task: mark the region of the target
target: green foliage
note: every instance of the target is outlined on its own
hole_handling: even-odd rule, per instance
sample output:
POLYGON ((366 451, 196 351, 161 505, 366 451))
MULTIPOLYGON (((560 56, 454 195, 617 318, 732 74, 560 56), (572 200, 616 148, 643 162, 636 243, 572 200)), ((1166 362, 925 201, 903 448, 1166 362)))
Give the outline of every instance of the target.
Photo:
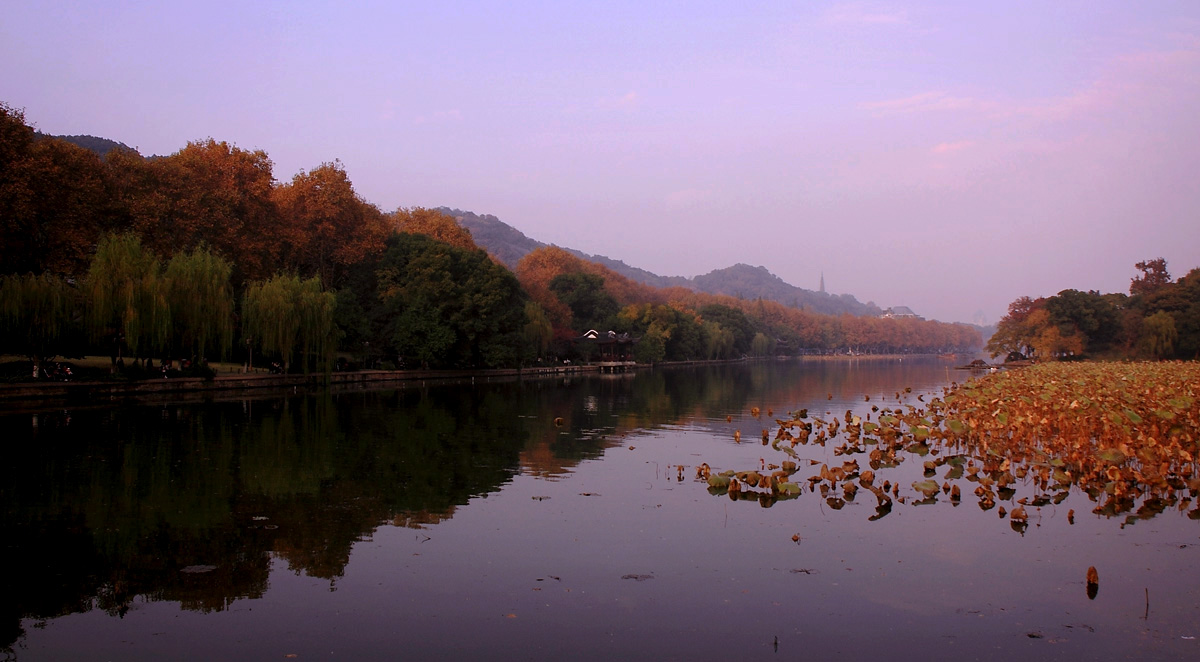
POLYGON ((774 348, 774 341, 764 334, 760 332, 755 334, 751 344, 751 349, 753 356, 758 357, 770 356, 773 352, 774 348))
POLYGON ((223 359, 227 355, 232 342, 233 293, 230 281, 232 269, 230 263, 208 251, 204 246, 187 253, 179 253, 168 262, 165 274, 169 304, 180 347, 187 356, 203 357, 211 353, 223 359))
POLYGON ((1171 315, 1162 310, 1146 318, 1143 323, 1143 341, 1148 352, 1156 358, 1168 357, 1173 353, 1178 337, 1174 319, 1171 315))
POLYGON ((390 239, 377 267, 378 299, 381 310, 374 316, 382 322, 381 341, 403 358, 430 367, 496 367, 517 365, 527 322, 525 300, 515 276, 505 268, 492 262, 482 250, 466 250, 440 242, 423 235, 397 234, 390 239))
POLYGON ((604 332, 614 326, 615 318, 621 309, 615 298, 605 291, 603 278, 597 275, 581 272, 559 274, 550 281, 549 288, 561 302, 570 308, 576 332, 583 333, 592 329, 604 332))
POLYGON ((327 372, 331 369, 336 346, 337 332, 334 320, 336 297, 333 293, 323 291, 318 277, 303 280, 296 276, 279 275, 268 281, 251 283, 247 288, 243 303, 243 330, 262 351, 279 358, 287 371, 298 356, 306 374, 313 366, 327 372))
POLYGON ((1200 269, 1194 269, 1177 282, 1170 282, 1165 261, 1159 259, 1136 264, 1144 277, 1133 280, 1134 296, 1065 290, 1052 297, 1033 300, 1026 296, 1014 301, 986 346, 993 356, 1013 352, 1045 359, 1058 357, 1101 354, 1163 358, 1200 358, 1200 269))
POLYGON ((73 320, 78 304, 76 291, 61 278, 50 274, 34 275, 33 274, 0 276, 0 353, 11 353, 23 355, 34 361, 35 367, 61 353, 73 337, 73 320))
POLYGON ((523 331, 523 338, 526 345, 535 356, 540 357, 547 351, 553 338, 553 325, 544 310, 537 302, 530 300, 525 303, 525 313, 527 321, 523 331))
MULTIPOLYGON (((720 304, 713 304, 702 307, 699 311, 700 317, 707 322, 714 322, 731 335, 732 345, 728 352, 723 352, 726 358, 748 354, 751 350, 751 345, 756 329, 750 319, 740 310, 720 304)), ((724 337, 720 342, 724 344, 724 337)))
POLYGON ((118 336, 134 355, 143 356, 165 348, 171 323, 165 285, 158 259, 143 247, 139 238, 131 233, 106 235, 98 246, 87 275, 84 290, 89 306, 89 325, 94 338, 118 336))

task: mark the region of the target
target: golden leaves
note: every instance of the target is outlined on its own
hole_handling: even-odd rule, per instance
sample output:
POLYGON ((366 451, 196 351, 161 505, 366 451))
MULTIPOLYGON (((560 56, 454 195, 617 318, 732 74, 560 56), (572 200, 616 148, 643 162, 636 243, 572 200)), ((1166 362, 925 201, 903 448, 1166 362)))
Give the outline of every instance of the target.
MULTIPOLYGON (((910 495, 901 495, 900 481, 883 480, 882 490, 874 483, 915 455, 923 464, 925 479, 911 483, 917 505, 937 502, 940 492, 957 506, 965 489, 974 493, 982 510, 990 510, 1000 502, 1010 502, 1011 516, 1002 506, 997 512, 1021 533, 1034 517, 1030 511, 1061 502, 1077 491, 1097 503, 1093 512, 1110 518, 1127 513, 1126 522, 1153 517, 1170 506, 1185 511, 1200 492, 1199 448, 1200 436, 1200 363, 1054 363, 994 374, 945 389, 943 398, 918 399, 925 407, 911 405, 877 408, 877 422, 863 421, 851 411, 831 422, 808 418, 806 409, 775 421, 779 427, 772 447, 793 455, 796 444, 831 444, 833 456, 865 455, 870 467, 860 474, 857 461, 839 466, 822 463, 819 473, 798 484, 786 480, 796 467, 785 463, 786 473, 757 495, 794 497, 802 484, 837 508, 852 500, 859 487, 871 491, 878 500, 876 519, 889 513, 892 502, 907 503, 910 495), (776 489, 783 483, 796 486, 796 493, 776 489), (975 488, 958 485, 963 480, 975 483, 975 488)), ((742 479, 741 490, 759 490, 742 479)), ((1200 520, 1199 509, 1187 514, 1200 520)), ((710 481, 711 490, 725 492, 710 481)), ((1074 509, 1067 520, 1074 524, 1074 509)))

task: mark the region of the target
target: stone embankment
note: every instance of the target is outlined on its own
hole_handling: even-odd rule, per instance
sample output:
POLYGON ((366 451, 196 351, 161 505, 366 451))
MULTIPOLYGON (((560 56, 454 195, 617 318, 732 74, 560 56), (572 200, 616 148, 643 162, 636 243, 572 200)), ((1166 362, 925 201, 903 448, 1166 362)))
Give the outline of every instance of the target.
POLYGON ((301 374, 221 373, 210 379, 195 377, 180 377, 140 380, 84 381, 50 381, 0 384, 0 403, 34 400, 48 400, 78 403, 105 401, 131 397, 135 399, 152 398, 159 395, 216 392, 232 393, 260 389, 291 389, 332 387, 342 389, 350 389, 394 383, 436 381, 462 381, 561 376, 599 371, 599 366, 566 365, 547 368, 476 370, 369 370, 305 375, 301 374))

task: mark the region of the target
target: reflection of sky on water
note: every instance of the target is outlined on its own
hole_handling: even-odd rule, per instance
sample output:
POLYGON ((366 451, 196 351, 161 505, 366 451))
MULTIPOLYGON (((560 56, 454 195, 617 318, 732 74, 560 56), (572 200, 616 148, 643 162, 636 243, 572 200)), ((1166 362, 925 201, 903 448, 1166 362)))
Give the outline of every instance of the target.
MULTIPOLYGON (((778 636, 780 654, 836 658, 879 657, 1082 659, 1137 657, 1190 660, 1197 651, 1200 587, 1192 579, 1200 547, 1200 525, 1173 511, 1122 529, 1119 521, 1091 515, 1092 503, 1076 491, 1063 503, 1030 510, 1030 527, 1021 535, 966 495, 956 508, 944 497, 934 505, 895 504, 891 514, 873 523, 875 498, 865 491, 839 511, 811 492, 770 506, 710 495, 694 469, 704 461, 716 469, 754 469, 786 457, 760 442, 759 430, 776 428, 766 415, 805 407, 828 421, 850 409, 861 415, 908 385, 918 393, 940 388, 947 374, 944 363, 873 368, 865 363, 777 370, 716 371, 725 387, 705 386, 709 371, 657 371, 586 387, 570 397, 557 392, 500 399, 526 436, 511 460, 519 470, 492 488, 408 521, 413 527, 381 525, 361 532, 340 574, 323 580, 274 552, 267 590, 259 599, 234 599, 226 610, 207 613, 183 610, 175 602, 139 599, 121 620, 96 610, 51 620, 40 630, 28 619, 18 659, 82 657, 205 659, 263 659, 291 654, 356 659, 396 655, 417 660, 446 654, 473 659, 702 659, 770 653, 778 636), (1084 574, 1090 564, 1100 571, 1100 589, 1095 601, 1085 595, 1084 574), (1065 521, 1068 507, 1077 511, 1074 526, 1065 521), (1146 589, 1151 597, 1149 619, 1144 619, 1146 589)), ((474 398, 448 418, 435 409, 404 421, 456 420, 482 442, 508 424, 493 419, 465 420, 486 398, 474 398)), ((318 488, 327 498, 336 490, 358 494, 340 504, 358 503, 385 488, 336 478, 318 488)), ((906 486, 923 475, 918 457, 887 471, 891 480, 906 486)), ((321 537, 290 537, 302 522, 271 513, 288 545, 321 537)), ((797 446, 800 457, 835 462, 831 447, 797 446)), ((376 398, 382 407, 414 406, 415 397, 376 398)), ((378 465, 371 470, 387 481, 398 475, 378 465)), ((386 418, 366 425, 386 432, 386 418)), ((334 446, 350 453, 351 439, 334 446)), ((311 516, 341 517, 318 509, 311 516)))

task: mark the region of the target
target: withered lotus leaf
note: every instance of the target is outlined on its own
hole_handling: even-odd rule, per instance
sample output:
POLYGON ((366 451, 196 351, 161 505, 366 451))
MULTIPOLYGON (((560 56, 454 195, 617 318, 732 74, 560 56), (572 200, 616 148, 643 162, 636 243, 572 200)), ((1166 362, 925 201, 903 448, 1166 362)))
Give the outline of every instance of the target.
MULTIPOLYGON (((898 480, 905 460, 923 457, 927 479, 911 485, 929 504, 938 489, 962 496, 961 480, 973 481, 981 509, 992 509, 998 501, 1014 501, 1034 507, 1082 496, 1096 502, 1094 513, 1129 523, 1155 516, 1169 509, 1200 519, 1200 509, 1189 509, 1193 498, 1200 494, 1200 407, 1200 363, 1049 363, 995 373, 944 388, 941 396, 917 397, 920 404, 870 405, 878 414, 878 424, 855 416, 852 409, 828 422, 818 419, 805 424, 806 408, 781 421, 773 448, 798 459, 796 445, 828 445, 825 457, 866 453, 870 465, 857 482, 890 506, 890 494, 903 504, 910 495, 901 495, 898 480), (943 464, 951 465, 938 486, 930 470, 943 464)), ((810 458, 811 464, 822 464, 821 475, 808 479, 813 490, 832 500, 840 483, 843 495, 854 495, 846 486, 859 470, 848 465, 830 467, 810 458)), ((1028 516, 1020 505, 1012 510, 1013 529, 1024 532, 1028 516)), ((786 494, 792 481, 783 475, 771 479, 777 494, 786 494)), ((788 476, 795 469, 784 463, 788 476)))
POLYGON ((935 495, 941 489, 935 480, 923 480, 921 481, 917 481, 912 484, 913 489, 928 497, 935 495))

